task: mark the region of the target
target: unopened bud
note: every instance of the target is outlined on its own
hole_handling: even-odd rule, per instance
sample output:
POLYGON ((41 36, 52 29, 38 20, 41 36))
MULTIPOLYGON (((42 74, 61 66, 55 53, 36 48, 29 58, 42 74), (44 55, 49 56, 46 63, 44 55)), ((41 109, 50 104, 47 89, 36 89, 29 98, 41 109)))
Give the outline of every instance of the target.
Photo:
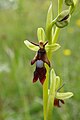
POLYGON ((73 0, 65 0, 66 5, 69 6, 73 5, 74 4, 73 0))
POLYGON ((66 11, 61 12, 58 16, 56 20, 56 23, 55 23, 57 27, 62 28, 68 25, 70 19, 69 10, 64 10, 66 11))

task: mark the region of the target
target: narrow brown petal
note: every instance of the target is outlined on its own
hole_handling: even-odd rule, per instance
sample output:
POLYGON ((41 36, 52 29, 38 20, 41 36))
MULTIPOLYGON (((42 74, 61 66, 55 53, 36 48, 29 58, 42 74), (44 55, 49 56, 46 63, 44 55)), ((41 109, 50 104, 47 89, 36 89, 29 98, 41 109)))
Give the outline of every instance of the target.
POLYGON ((31 43, 36 46, 39 46, 39 44, 29 41, 31 43))
POLYGON ((31 65, 33 65, 37 60, 38 54, 36 52, 36 54, 32 61, 31 60, 31 65))
POLYGON ((62 104, 65 104, 64 100, 60 100, 62 104))
POLYGON ((45 47, 48 42, 49 41, 46 41, 43 46, 45 47))

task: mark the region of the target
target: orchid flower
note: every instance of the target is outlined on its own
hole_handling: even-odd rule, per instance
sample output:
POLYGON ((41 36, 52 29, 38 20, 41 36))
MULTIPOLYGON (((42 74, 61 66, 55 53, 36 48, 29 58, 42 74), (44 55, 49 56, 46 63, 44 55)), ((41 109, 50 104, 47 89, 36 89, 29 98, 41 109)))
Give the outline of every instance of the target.
MULTIPOLYGON (((54 44, 49 45, 47 40, 46 42, 45 40, 45 42, 41 40, 39 40, 39 44, 32 42, 31 42, 27 40, 24 41, 24 42, 26 46, 30 49, 34 51, 36 51, 36 55, 34 57, 32 61, 31 59, 31 64, 32 66, 35 62, 36 64, 36 68, 34 72, 33 83, 37 81, 39 77, 39 81, 41 82, 42 86, 46 78, 46 73, 47 71, 44 63, 46 63, 50 68, 50 65, 51 67, 50 62, 47 56, 47 52, 50 51, 48 50, 55 51, 60 48, 60 45, 56 43, 54 44)), ((42 35, 43 33, 43 29, 42 28, 37 30, 40 32, 41 29, 42 31, 42 35)), ((40 33, 39 34, 40 36, 40 33)))

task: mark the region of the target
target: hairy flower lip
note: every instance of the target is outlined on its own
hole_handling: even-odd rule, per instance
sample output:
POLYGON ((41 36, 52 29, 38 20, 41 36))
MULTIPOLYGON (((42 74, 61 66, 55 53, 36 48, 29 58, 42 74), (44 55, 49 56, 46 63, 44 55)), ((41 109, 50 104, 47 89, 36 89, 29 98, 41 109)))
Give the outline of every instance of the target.
POLYGON ((61 107, 60 102, 63 104, 65 104, 64 100, 55 98, 54 101, 54 106, 59 107, 61 107))
POLYGON ((44 65, 42 68, 37 68, 37 66, 34 72, 33 83, 37 81, 39 78, 40 84, 41 82, 42 86, 46 78, 46 69, 44 65))

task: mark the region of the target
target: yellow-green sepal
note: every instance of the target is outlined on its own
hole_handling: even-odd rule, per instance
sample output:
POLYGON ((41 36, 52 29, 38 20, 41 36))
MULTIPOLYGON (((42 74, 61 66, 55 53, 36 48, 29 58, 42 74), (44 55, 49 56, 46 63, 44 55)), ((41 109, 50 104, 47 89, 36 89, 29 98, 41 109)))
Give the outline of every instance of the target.
POLYGON ((38 51, 39 49, 39 47, 33 44, 27 40, 25 40, 24 43, 28 48, 34 51, 38 51))
POLYGON ((72 92, 68 92, 62 93, 57 92, 56 94, 56 98, 59 99, 60 99, 64 100, 69 98, 73 96, 73 93, 72 92))
POLYGON ((48 52, 49 50, 53 52, 57 50, 61 47, 59 44, 55 43, 56 44, 50 44, 49 46, 49 44, 45 46, 46 51, 48 52))
POLYGON ((41 42, 39 41, 45 42, 45 33, 43 28, 38 28, 37 33, 38 41, 41 42))

